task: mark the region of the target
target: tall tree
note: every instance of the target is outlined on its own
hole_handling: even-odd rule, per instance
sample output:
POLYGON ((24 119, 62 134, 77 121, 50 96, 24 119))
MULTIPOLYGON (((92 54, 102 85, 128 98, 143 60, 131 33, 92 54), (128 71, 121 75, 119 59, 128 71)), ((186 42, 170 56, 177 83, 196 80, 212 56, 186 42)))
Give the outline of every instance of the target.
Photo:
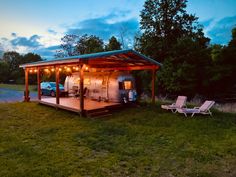
POLYGON ((197 20, 198 18, 193 15, 186 12, 186 6, 187 0, 145 0, 144 8, 141 12, 141 21, 140 23, 143 34, 136 39, 136 43, 135 47, 140 51, 145 54, 161 62, 168 56, 168 52, 177 41, 179 38, 186 37, 190 37, 203 43, 207 42, 207 39, 204 39, 201 26, 198 25, 197 20))
POLYGON ((173 94, 183 92, 188 92, 190 95, 197 92, 195 91, 200 88, 199 86, 205 85, 205 83, 201 82, 202 75, 204 75, 205 67, 203 63, 209 62, 209 58, 207 48, 209 39, 205 37, 202 28, 197 21, 198 18, 194 15, 188 14, 186 10, 187 0, 145 0, 144 8, 141 12, 141 35, 137 36, 135 40, 135 48, 144 54, 158 61, 163 62, 163 66, 159 74, 158 83, 163 93, 169 93, 173 94), (202 72, 198 71, 202 70, 202 72))
POLYGON ((113 36, 109 39, 109 43, 105 46, 105 49, 106 51, 119 50, 121 49, 121 43, 116 39, 117 38, 113 36))

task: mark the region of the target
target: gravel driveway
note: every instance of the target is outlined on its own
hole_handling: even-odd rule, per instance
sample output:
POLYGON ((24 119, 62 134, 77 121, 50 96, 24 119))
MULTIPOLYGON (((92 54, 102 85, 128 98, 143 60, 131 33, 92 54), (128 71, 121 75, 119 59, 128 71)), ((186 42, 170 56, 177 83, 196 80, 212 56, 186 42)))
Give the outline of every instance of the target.
MULTIPOLYGON (((11 90, 11 89, 0 88, 0 102, 19 102, 23 101, 24 92, 22 91, 11 90)), ((37 92, 31 92, 30 94, 31 100, 35 100, 37 97, 37 92)))

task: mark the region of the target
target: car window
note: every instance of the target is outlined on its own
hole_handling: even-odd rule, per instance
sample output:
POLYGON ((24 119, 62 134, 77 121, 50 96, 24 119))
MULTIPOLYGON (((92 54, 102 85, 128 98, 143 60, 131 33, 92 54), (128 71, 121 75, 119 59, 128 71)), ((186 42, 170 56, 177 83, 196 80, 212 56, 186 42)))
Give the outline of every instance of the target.
MULTIPOLYGON (((56 83, 50 83, 51 87, 56 87, 56 83)), ((59 84, 59 87, 65 87, 61 84, 59 84)))

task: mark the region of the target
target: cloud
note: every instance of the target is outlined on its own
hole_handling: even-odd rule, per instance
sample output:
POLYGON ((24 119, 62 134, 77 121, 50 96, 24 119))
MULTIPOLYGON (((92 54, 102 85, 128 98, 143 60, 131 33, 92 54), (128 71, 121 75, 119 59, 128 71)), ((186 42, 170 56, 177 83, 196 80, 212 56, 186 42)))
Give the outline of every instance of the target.
POLYGON ((122 11, 119 13, 111 13, 105 16, 99 17, 97 18, 87 19, 74 24, 67 29, 66 34, 72 34, 81 35, 86 34, 91 35, 95 35, 101 38, 106 41, 108 41, 111 36, 115 36, 119 39, 120 39, 122 35, 126 40, 126 42, 132 42, 135 35, 139 28, 139 23, 137 19, 135 18, 126 19, 125 17, 128 12, 129 11, 122 11))
POLYGON ((56 35, 58 33, 56 31, 52 29, 48 29, 47 31, 51 34, 56 35))
POLYGON ((50 59, 54 58, 55 53, 56 55, 56 50, 60 49, 60 46, 59 45, 55 45, 55 46, 46 47, 42 47, 34 50, 31 52, 41 55, 42 58, 50 60, 50 59))
POLYGON ((14 33, 11 33, 12 38, 13 37, 16 37, 17 35, 17 34, 13 32, 14 33))
POLYGON ((211 43, 214 44, 220 44, 227 45, 229 41, 230 41, 232 37, 231 36, 231 31, 235 26, 236 28, 236 16, 231 16, 233 17, 226 17, 222 19, 218 20, 209 20, 209 24, 204 27, 206 27, 204 31, 205 31, 206 35, 211 38, 211 43))
POLYGON ((104 16, 82 20, 70 25, 66 25, 58 31, 54 29, 48 29, 46 34, 40 36, 36 34, 29 37, 19 36, 17 32, 12 32, 10 38, 0 38, 0 43, 2 43, 3 51, 16 51, 22 54, 30 52, 38 54, 42 56, 43 58, 52 59, 56 53, 56 50, 60 49, 60 38, 67 34, 72 34, 81 35, 86 34, 91 35, 95 35, 103 39, 106 44, 111 36, 116 36, 122 43, 121 37, 123 37, 124 44, 124 48, 129 47, 133 47, 133 40, 135 35, 139 28, 139 21, 135 18, 130 18, 130 11, 117 11, 117 10, 104 16))
POLYGON ((213 23, 214 19, 212 18, 201 22, 199 23, 204 26, 205 29, 209 28, 212 23, 213 23))
POLYGON ((17 37, 17 36, 13 39, 10 41, 13 46, 18 46, 29 47, 33 48, 36 47, 40 47, 41 45, 38 41, 41 37, 37 35, 34 35, 28 38, 24 37, 17 37))

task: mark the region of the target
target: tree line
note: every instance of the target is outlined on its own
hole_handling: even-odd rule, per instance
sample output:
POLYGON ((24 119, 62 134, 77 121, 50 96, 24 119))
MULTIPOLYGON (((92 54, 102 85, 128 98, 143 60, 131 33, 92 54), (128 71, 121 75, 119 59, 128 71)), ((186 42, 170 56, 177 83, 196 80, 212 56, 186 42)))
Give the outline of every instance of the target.
POLYGON ((72 35, 68 34, 61 38, 61 43, 60 47, 61 49, 56 51, 55 57, 58 58, 63 57, 80 55, 85 54, 101 52, 105 51, 120 50, 121 48, 121 44, 117 39, 116 37, 112 36, 109 40, 107 44, 105 45, 103 40, 100 38, 94 35, 88 35, 86 34, 81 36, 77 35, 72 35))
MULTIPOLYGON (((186 9, 187 5, 187 0, 146 0, 140 15, 140 33, 134 37, 134 49, 163 64, 157 75, 156 86, 157 84, 157 93, 163 95, 178 95, 183 94, 189 97, 193 97, 198 94, 207 98, 226 97, 227 94, 236 95, 236 27, 232 31, 232 38, 227 45, 223 45, 217 44, 211 45, 209 38, 205 36, 202 25, 198 21, 198 17, 192 14, 187 13, 186 9)), ((88 35, 86 34, 81 36, 68 34, 61 39, 61 44, 60 49, 56 51, 55 57, 62 57, 122 49, 124 47, 116 37, 112 36, 106 45, 101 38, 94 35, 88 35)), ((22 83, 23 73, 18 67, 18 65, 26 62, 30 62, 42 60, 40 56, 32 54, 21 55, 15 52, 6 52, 3 57, 0 63, 0 82, 5 82, 10 80, 14 80, 18 83, 22 83)), ((151 83, 150 75, 147 70, 139 72, 134 72, 137 79, 137 87, 140 93, 145 92, 150 93, 151 83)))
MULTIPOLYGON (((0 83, 10 83, 23 84, 24 82, 24 72, 22 68, 19 68, 19 65, 26 63, 41 61, 43 61, 42 60, 41 56, 36 54, 30 53, 23 55, 20 54, 14 51, 9 51, 11 52, 5 52, 3 55, 2 59, 0 59, 0 83)), ((36 82, 36 78, 35 75, 30 75, 29 77, 29 81, 30 83, 34 83, 36 82)))

